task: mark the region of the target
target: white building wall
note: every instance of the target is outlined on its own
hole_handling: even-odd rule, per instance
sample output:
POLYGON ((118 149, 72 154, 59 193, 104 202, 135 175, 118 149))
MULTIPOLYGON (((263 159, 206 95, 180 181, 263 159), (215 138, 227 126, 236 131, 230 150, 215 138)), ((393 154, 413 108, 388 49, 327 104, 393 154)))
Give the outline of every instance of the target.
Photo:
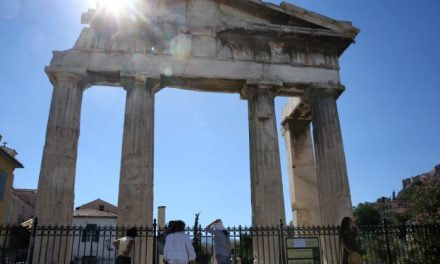
POLYGON ((115 259, 115 250, 112 243, 116 238, 116 233, 114 229, 116 226, 116 218, 102 218, 80 217, 73 217, 73 225, 77 230, 74 237, 72 245, 72 255, 75 263, 84 263, 84 256, 86 257, 96 258, 97 263, 114 263, 115 259), (97 229, 87 229, 87 225, 96 225, 97 229))

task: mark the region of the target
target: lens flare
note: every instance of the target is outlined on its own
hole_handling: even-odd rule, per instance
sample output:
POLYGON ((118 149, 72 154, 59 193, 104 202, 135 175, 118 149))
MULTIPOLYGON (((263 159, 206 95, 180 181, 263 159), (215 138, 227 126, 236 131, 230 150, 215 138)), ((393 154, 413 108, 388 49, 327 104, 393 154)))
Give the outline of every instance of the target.
POLYGON ((103 7, 108 9, 116 13, 126 6, 127 5, 127 1, 121 0, 98 0, 97 2, 99 7, 103 7))

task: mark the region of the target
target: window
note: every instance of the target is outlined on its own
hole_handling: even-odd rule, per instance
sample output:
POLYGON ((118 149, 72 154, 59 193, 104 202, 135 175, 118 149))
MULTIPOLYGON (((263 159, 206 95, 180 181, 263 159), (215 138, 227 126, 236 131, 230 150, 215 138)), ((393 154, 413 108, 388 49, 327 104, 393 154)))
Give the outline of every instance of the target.
POLYGON ((87 224, 86 228, 83 230, 82 235, 82 242, 89 242, 87 241, 99 242, 99 232, 101 232, 97 229, 97 225, 95 224, 87 224))
POLYGON ((4 171, 0 171, 0 200, 3 200, 5 191, 6 189, 6 185, 7 175, 4 171))
POLYGON ((99 211, 104 211, 104 206, 105 205, 101 204, 99 206, 99 211))

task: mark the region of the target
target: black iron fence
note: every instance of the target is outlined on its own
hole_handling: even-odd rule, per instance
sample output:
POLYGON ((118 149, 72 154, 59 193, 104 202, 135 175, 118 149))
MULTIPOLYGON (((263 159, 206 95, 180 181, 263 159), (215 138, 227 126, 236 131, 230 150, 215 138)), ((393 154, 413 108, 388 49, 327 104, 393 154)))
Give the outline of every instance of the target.
MULTIPOLYGON (((109 227, 102 227, 94 225, 65 227, 61 226, 42 226, 34 225, 32 229, 19 226, 0 226, 0 254, 1 264, 17 263, 88 263, 114 263, 116 255, 112 242, 125 234, 125 228, 109 227)), ((273 264, 297 264, 342 263, 342 249, 339 243, 339 232, 338 227, 301 227, 285 226, 281 224, 274 227, 236 227, 228 229, 231 243, 233 263, 252 264, 256 263, 273 264)), ((384 224, 380 226, 360 226, 362 233, 357 240, 364 264, 401 264, 440 264, 440 225, 403 225, 397 226, 384 224)), ((146 263, 151 264, 162 263, 161 253, 162 247, 162 230, 155 225, 146 228, 138 227, 138 235, 133 252, 133 263, 146 263)), ((192 239, 197 255, 197 263, 215 263, 213 258, 214 248, 212 236, 199 226, 198 228, 186 230, 192 239)))

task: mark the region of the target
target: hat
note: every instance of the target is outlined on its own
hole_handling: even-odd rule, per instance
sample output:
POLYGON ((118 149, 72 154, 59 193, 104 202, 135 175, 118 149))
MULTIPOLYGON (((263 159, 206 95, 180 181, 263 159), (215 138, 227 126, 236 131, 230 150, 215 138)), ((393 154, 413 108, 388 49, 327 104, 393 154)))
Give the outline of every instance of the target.
POLYGON ((348 263, 351 264, 360 264, 362 263, 362 259, 359 253, 358 253, 354 251, 348 256, 348 263))

